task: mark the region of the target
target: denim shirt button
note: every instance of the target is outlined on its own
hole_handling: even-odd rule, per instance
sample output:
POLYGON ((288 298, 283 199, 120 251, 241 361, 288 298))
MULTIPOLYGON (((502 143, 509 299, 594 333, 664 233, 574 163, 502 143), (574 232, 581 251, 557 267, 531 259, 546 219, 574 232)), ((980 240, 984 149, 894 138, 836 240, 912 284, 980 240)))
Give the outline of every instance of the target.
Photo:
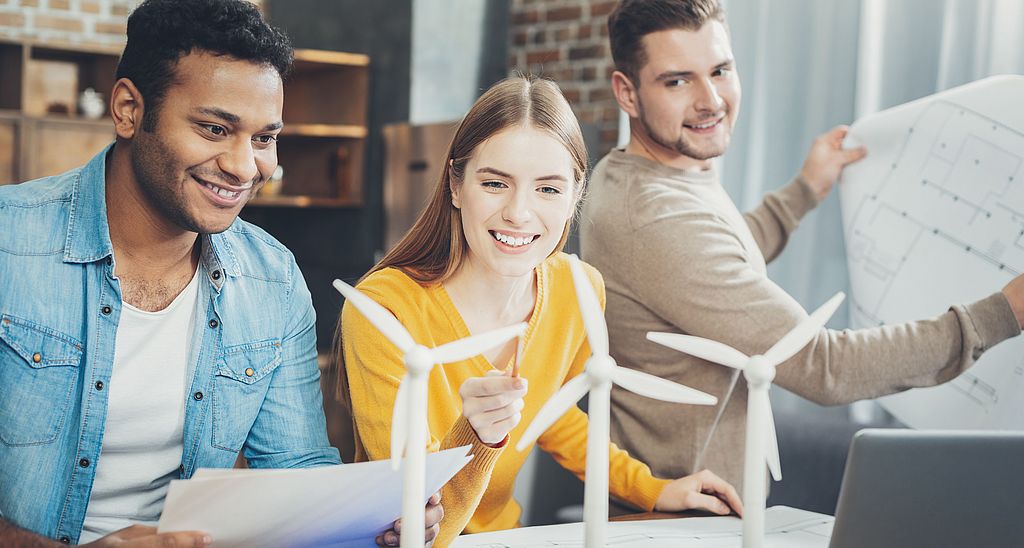
POLYGON ((202 391, 198 391, 193 394, 193 398, 197 401, 201 401, 204 397, 202 391))
POLYGON ((97 381, 95 384, 95 389, 98 391, 102 391, 104 387, 104 383, 101 381, 97 381))
POLYGON ((107 266, 111 266, 113 262, 113 259, 109 257, 106 260, 106 264, 107 266))
POLYGON ((180 474, 184 474, 185 470, 185 468, 183 464, 180 464, 178 469, 180 474))
POLYGON ((251 377, 253 376, 255 372, 253 368, 247 368, 245 371, 245 375, 249 377, 251 377))
POLYGON ((211 276, 213 280, 219 280, 221 276, 220 270, 216 270, 212 272, 211 276))
POLYGON ((215 319, 211 319, 208 324, 210 328, 217 328, 219 324, 219 322, 215 319))
POLYGON ((107 315, 111 314, 113 309, 109 306, 103 306, 101 309, 102 314, 107 315))
POLYGON ((83 458, 79 460, 79 464, 81 468, 87 468, 90 464, 90 463, 89 459, 83 458))
POLYGON ((59 540, 61 543, 66 544, 70 544, 71 540, 70 537, 66 536, 62 536, 59 540))
POLYGON ((33 362, 39 364, 42 360, 42 355, 38 352, 33 354, 32 359, 33 362))

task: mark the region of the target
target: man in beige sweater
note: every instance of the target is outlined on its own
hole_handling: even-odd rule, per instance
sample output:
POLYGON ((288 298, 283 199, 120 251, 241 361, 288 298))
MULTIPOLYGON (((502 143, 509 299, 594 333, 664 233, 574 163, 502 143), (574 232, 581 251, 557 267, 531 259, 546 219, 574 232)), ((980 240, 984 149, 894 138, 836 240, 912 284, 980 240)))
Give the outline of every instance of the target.
MULTIPOLYGON (((741 216, 721 185, 710 160, 725 153, 739 109, 740 89, 723 12, 715 0, 623 0, 609 18, 609 35, 617 69, 611 80, 618 104, 630 117, 631 140, 624 150, 615 150, 602 159, 593 173, 581 223, 581 245, 584 258, 603 273, 607 289, 607 311, 612 353, 618 362, 719 396, 725 408, 701 462, 696 463, 719 410, 713 407, 681 406, 648 399, 623 390, 614 390, 611 429, 613 441, 646 463, 659 477, 679 477, 706 466, 737 487, 741 486, 746 392, 745 381, 730 370, 645 341, 647 331, 681 332, 720 341, 749 354, 762 353, 806 316, 804 309, 766 276, 766 263, 777 257, 801 218, 827 196, 844 165, 862 158, 864 151, 840 148, 847 128, 838 127, 816 139, 798 176, 752 211, 741 216)), ((819 404, 838 404, 946 382, 964 371, 987 349, 1020 333, 1024 318, 1024 277, 1019 277, 981 301, 954 306, 941 316, 911 323, 854 331, 822 330, 808 346, 779 367, 775 383, 819 404)))

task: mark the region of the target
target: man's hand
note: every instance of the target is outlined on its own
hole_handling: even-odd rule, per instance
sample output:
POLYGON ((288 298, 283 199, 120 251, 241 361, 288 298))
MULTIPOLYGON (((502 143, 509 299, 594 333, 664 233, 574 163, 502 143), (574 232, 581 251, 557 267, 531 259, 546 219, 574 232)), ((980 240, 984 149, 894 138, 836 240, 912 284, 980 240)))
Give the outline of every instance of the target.
POLYGON ((866 149, 862 147, 851 149, 842 149, 842 142, 848 131, 848 126, 838 126, 819 136, 814 140, 803 165, 800 175, 811 187, 819 202, 826 198, 835 182, 838 178, 844 166, 862 159, 866 154, 866 149))
POLYGON ((1003 293, 1009 302, 1018 322, 1022 329, 1024 329, 1024 273, 1016 277, 1007 284, 1002 290, 1003 293))
POLYGON ((461 386, 459 392, 462 399, 463 414, 471 425, 481 442, 491 445, 499 444, 506 436, 521 420, 521 412, 524 406, 523 398, 527 391, 527 382, 525 378, 507 376, 497 370, 488 372, 487 376, 467 379, 461 386))
MULTIPOLYGON (((425 524, 426 526, 425 537, 426 546, 430 546, 439 533, 440 528, 439 524, 444 516, 444 510, 440 503, 442 494, 438 492, 431 496, 427 503, 425 513, 425 524)), ((399 546, 400 542, 401 520, 396 520, 392 528, 375 539, 378 546, 399 546)))
POLYGON ((738 515, 743 516, 743 507, 742 502, 734 487, 708 470, 702 471, 673 481, 664 488, 657 501, 654 509, 658 511, 675 512, 692 509, 709 511, 719 515, 727 515, 734 511, 738 515))
POLYGON ((204 533, 194 531, 157 534, 156 528, 139 525, 135 525, 118 531, 82 546, 92 548, 166 548, 205 547, 212 543, 212 538, 204 533))

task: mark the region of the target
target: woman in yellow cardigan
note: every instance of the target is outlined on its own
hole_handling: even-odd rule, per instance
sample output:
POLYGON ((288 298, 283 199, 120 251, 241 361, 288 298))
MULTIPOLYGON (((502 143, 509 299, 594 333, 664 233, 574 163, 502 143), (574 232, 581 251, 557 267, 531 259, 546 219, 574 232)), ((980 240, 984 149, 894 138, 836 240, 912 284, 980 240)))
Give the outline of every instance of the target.
MULTIPOLYGON (((445 513, 437 543, 445 547, 457 534, 517 527, 520 509, 512 497, 514 480, 528 453, 515 451, 515 442, 544 403, 568 380, 580 373, 589 354, 566 255, 560 253, 584 188, 587 158, 578 122, 554 82, 517 77, 496 84, 479 99, 461 123, 448 151, 448 164, 426 208, 409 232, 356 287, 392 312, 418 342, 429 347, 518 322, 529 322, 518 358, 516 340, 476 358, 433 369, 429 376, 429 451, 470 444, 475 458, 441 491, 445 513)), ((355 308, 345 304, 341 317, 342 388, 353 415, 357 461, 389 458, 392 409, 404 368, 401 354, 355 308)), ((610 494, 645 510, 677 511, 699 507, 723 515, 742 506, 733 487, 707 471, 675 480, 654 478, 647 466, 612 445, 610 449, 610 494)), ((536 442, 567 470, 584 477, 587 415, 573 407, 536 442)), ((587 265, 588 276, 604 303, 604 287, 599 272, 587 265)))

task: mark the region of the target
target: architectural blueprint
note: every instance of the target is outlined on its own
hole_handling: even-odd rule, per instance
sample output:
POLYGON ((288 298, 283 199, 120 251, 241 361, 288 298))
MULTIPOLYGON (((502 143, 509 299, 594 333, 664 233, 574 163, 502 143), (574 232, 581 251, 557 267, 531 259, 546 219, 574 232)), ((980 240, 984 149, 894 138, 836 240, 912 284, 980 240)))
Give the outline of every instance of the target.
MULTIPOLYGON (((954 304, 966 304, 993 294, 1024 270, 1024 90, 1024 76, 1003 76, 985 79, 866 117, 853 125, 847 138, 847 146, 866 145, 868 158, 846 168, 840 186, 842 210, 852 291, 850 327, 860 328, 935 317, 954 304)), ((1024 429, 1024 337, 1017 337, 988 350, 970 370, 943 386, 911 391, 879 400, 881 404, 905 423, 916 428, 961 428, 1024 429)))
MULTIPOLYGON (((700 548, 735 548, 740 546, 742 537, 742 521, 735 517, 696 517, 689 518, 642 521, 611 522, 607 531, 607 546, 618 548, 637 548, 673 546, 700 548)), ((834 520, 832 516, 777 505, 766 511, 766 530, 764 547, 769 548, 825 548, 828 544, 834 520)), ((453 543, 453 548, 583 548, 583 523, 568 524, 525 528, 461 536, 453 543)))

